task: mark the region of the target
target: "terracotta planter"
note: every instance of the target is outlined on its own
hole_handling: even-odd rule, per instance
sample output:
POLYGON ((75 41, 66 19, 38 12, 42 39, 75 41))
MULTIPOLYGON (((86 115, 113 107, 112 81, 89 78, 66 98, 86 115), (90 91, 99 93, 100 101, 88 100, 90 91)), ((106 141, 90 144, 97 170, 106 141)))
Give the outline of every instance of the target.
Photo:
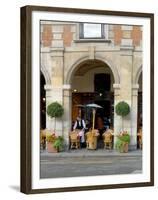
POLYGON ((128 151, 128 143, 124 143, 120 151, 122 153, 127 153, 128 151))
POLYGON ((53 145, 53 143, 49 142, 47 142, 47 149, 48 153, 57 153, 58 151, 53 145))

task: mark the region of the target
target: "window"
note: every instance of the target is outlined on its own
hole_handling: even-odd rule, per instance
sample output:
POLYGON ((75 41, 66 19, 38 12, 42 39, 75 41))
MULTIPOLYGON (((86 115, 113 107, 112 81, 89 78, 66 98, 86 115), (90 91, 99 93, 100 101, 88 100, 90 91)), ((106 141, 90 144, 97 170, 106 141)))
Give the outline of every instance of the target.
POLYGON ((85 23, 81 23, 80 26, 80 39, 104 39, 105 37, 104 30, 104 26, 103 24, 99 24, 85 23))

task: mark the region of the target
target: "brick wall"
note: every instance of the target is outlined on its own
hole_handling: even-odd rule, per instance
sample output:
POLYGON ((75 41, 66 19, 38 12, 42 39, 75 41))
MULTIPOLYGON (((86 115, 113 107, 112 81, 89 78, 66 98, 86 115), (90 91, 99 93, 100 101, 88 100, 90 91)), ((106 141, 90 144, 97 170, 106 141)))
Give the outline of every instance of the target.
MULTIPOLYGON (((41 42, 44 48, 45 47, 58 47, 59 44, 59 47, 70 47, 72 43, 74 36, 74 31, 72 31, 75 26, 70 24, 66 25, 67 24, 60 24, 62 25, 56 24, 43 24, 42 27, 41 38, 41 42)), ((113 41, 111 42, 115 45, 120 46, 118 45, 133 46, 141 46, 142 35, 142 31, 140 26, 119 25, 118 25, 109 25, 109 39, 113 41)))
POLYGON ((43 29, 41 35, 41 39, 42 41, 41 42, 44 47, 52 46, 51 45, 51 43, 53 39, 52 28, 53 28, 52 25, 46 25, 48 24, 44 25, 43 24, 43 29))
POLYGON ((113 28, 114 34, 114 44, 116 45, 120 45, 121 43, 122 33, 121 26, 119 25, 114 25, 114 30, 113 28))
POLYGON ((133 35, 131 36, 133 40, 133 45, 135 46, 139 46, 142 39, 142 32, 140 27, 138 26, 133 26, 133 29, 131 34, 133 35))
POLYGON ((64 46, 67 46, 65 47, 70 46, 71 46, 71 43, 73 39, 73 33, 71 31, 71 25, 64 25, 63 38, 64 46))

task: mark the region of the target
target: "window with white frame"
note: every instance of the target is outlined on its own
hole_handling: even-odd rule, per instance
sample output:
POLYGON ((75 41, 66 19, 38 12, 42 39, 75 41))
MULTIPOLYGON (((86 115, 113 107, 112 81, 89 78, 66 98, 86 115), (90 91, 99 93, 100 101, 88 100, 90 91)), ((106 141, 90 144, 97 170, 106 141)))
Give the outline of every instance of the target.
POLYGON ((80 39, 105 39, 105 35, 104 24, 100 24, 88 23, 81 23, 80 26, 80 39))

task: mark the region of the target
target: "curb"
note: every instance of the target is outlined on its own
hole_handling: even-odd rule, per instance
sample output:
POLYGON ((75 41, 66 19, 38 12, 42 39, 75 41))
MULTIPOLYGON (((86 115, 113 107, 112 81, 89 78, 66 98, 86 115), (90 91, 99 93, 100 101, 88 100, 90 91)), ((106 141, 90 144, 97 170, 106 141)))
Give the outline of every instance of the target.
POLYGON ((56 158, 73 158, 78 157, 76 158, 82 157, 80 158, 89 157, 133 157, 137 156, 138 157, 142 157, 142 152, 135 152, 129 153, 131 152, 125 153, 111 152, 107 152, 104 154, 105 153, 93 152, 94 153, 90 152, 86 152, 82 153, 74 152, 54 153, 41 152, 41 153, 40 157, 43 158, 47 157, 48 159, 48 157, 53 158, 53 157, 56 158))

